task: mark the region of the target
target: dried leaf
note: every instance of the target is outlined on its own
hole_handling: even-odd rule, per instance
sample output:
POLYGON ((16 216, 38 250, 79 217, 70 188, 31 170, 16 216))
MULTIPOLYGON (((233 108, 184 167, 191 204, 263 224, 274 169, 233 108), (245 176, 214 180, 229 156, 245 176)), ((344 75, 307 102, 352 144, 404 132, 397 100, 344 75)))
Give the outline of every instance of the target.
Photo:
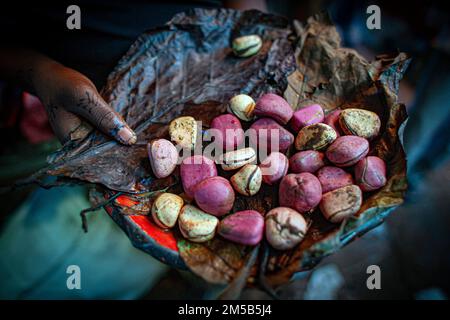
POLYGON ((212 283, 221 284, 226 284, 234 279, 240 270, 244 265, 244 259, 248 251, 248 248, 234 244, 230 242, 216 238, 205 243, 194 243, 184 239, 178 240, 178 249, 183 260, 186 264, 195 274, 212 283))
MULTIPOLYGON (((325 220, 319 210, 307 215, 311 225, 304 241, 296 248, 284 252, 270 251, 271 256, 261 270, 266 270, 265 285, 276 286, 288 281, 293 273, 314 267, 319 261, 377 225, 397 206, 402 203, 407 186, 405 154, 403 150, 401 133, 407 116, 404 106, 397 102, 398 84, 410 60, 402 52, 395 56, 383 55, 370 63, 353 50, 340 47, 340 37, 326 13, 312 17, 304 25, 294 20, 292 24, 282 18, 255 11, 240 12, 231 10, 198 10, 177 15, 165 27, 144 33, 121 60, 110 76, 102 94, 114 109, 121 113, 138 135, 138 144, 131 147, 121 146, 96 131, 83 141, 67 145, 53 156, 51 165, 42 172, 50 175, 103 185, 108 192, 119 191, 130 193, 157 190, 174 185, 170 192, 181 193, 177 171, 168 179, 156 179, 152 174, 147 157, 146 144, 150 139, 167 136, 167 122, 180 115, 191 115, 208 125, 212 118, 224 112, 228 99, 238 93, 248 93, 256 99, 262 94, 268 92, 283 94, 292 106, 298 108, 310 102, 320 103, 327 112, 339 108, 362 108, 376 112, 382 120, 382 134, 371 143, 371 153, 385 159, 388 169, 388 183, 380 190, 366 194, 362 208, 356 216, 339 225, 332 224, 325 220), (229 41, 236 36, 250 33, 260 34, 264 41, 261 51, 253 57, 242 59, 232 56, 229 41)), ((215 283, 226 283, 245 273, 241 269, 245 264, 250 249, 217 238, 204 244, 190 243, 174 231, 181 257, 188 268, 208 281, 215 283)), ((277 188, 264 185, 258 194, 252 197, 237 196, 234 211, 253 208, 263 213, 278 205, 277 188)), ((127 216, 112 216, 123 226, 134 245, 148 251, 150 240, 140 235, 139 229, 127 227, 127 216)), ((249 279, 255 279, 259 271, 257 266, 251 268, 249 279)), ((219 172, 225 176, 231 173, 219 172)))

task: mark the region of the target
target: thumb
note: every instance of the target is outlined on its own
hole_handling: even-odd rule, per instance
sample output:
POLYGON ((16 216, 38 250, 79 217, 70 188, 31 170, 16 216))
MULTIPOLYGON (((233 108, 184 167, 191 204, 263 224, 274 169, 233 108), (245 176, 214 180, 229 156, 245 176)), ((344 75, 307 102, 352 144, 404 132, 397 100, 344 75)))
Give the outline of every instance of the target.
POLYGON ((90 86, 82 86, 78 91, 74 103, 67 107, 69 111, 82 117, 90 122, 94 126, 106 134, 111 136, 120 142, 127 145, 133 144, 137 141, 137 137, 133 130, 128 125, 123 118, 106 103, 95 88, 90 86))

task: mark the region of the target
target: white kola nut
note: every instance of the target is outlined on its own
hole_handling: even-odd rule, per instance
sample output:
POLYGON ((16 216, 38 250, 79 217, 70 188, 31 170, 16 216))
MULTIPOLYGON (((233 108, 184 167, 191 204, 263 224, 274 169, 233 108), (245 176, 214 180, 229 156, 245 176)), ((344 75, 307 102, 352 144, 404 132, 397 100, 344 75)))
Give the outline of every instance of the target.
POLYGON ((222 157, 222 170, 229 171, 234 170, 242 167, 247 164, 252 163, 256 161, 256 151, 252 148, 245 148, 237 150, 226 152, 222 157))
POLYGON ((194 118, 189 116, 184 116, 172 120, 169 126, 169 134, 172 141, 184 148, 187 148, 191 150, 194 149, 197 138, 197 133, 198 131, 197 124, 194 118))
POLYGON ((154 220, 160 227, 165 228, 172 228, 176 223, 180 212, 184 202, 180 196, 170 193, 162 193, 157 197, 153 203, 151 211, 154 220))
POLYGON ((252 97, 244 94, 239 94, 230 99, 227 109, 229 113, 233 114, 240 119, 244 121, 251 121, 253 118, 253 111, 255 107, 255 102, 252 97))
POLYGON ((194 206, 190 205, 185 205, 182 209, 178 220, 179 228, 183 236, 191 241, 196 242, 206 242, 214 237, 219 220, 215 216, 208 214, 194 206))
POLYGON ((256 165, 252 164, 248 164, 243 167, 234 175, 230 179, 231 183, 236 191, 243 195, 248 196, 252 196, 256 194, 260 189, 262 182, 262 176, 261 169, 256 165))
POLYGON ((242 36, 234 39, 232 45, 233 52, 234 52, 236 56, 241 57, 247 57, 251 56, 255 54, 261 49, 262 45, 262 38, 257 35, 245 35, 247 36, 242 36))

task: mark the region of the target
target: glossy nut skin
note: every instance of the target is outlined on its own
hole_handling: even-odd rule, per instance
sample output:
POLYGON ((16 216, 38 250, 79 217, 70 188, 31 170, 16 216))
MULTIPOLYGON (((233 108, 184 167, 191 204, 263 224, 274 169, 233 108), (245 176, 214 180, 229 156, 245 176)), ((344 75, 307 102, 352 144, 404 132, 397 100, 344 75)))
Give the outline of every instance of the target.
POLYGON ((328 192, 345 186, 354 184, 353 180, 352 175, 341 168, 332 166, 326 166, 322 168, 317 172, 317 177, 321 183, 322 189, 322 193, 326 193, 328 192))
POLYGON ((171 138, 171 141, 180 146, 191 150, 194 149, 196 143, 197 137, 198 127, 197 129, 197 124, 194 118, 189 116, 185 116, 174 119, 170 122, 169 127, 169 134, 171 138))
POLYGON ((206 213, 194 206, 190 205, 185 205, 181 210, 178 221, 179 228, 183 236, 190 241, 199 243, 208 241, 214 237, 219 221, 215 216, 206 213))
POLYGON ((307 231, 307 222, 299 212, 287 207, 277 207, 268 212, 265 217, 265 234, 267 240, 272 247, 278 250, 285 250, 292 249, 302 241, 307 231))
POLYGON ((288 131, 280 125, 274 120, 269 118, 261 118, 254 122, 251 126, 249 130, 251 130, 249 135, 251 144, 258 147, 259 149, 263 148, 267 148, 267 152, 276 151, 284 152, 293 144, 294 140, 294 136, 288 131), (275 139, 274 144, 278 144, 278 151, 275 146, 272 151, 272 138, 275 139))
POLYGON ((214 138, 214 143, 226 150, 230 150, 242 144, 244 140, 244 132, 241 125, 239 120, 236 116, 229 114, 223 114, 213 119, 210 126, 210 133, 214 138))
POLYGON ((298 152, 292 156, 289 160, 289 168, 291 172, 296 173, 300 173, 305 172, 314 173, 325 165, 325 157, 324 153, 318 151, 312 150, 302 151, 298 152))
POLYGON ((163 228, 172 228, 176 223, 180 212, 182 208, 184 203, 183 199, 179 196, 171 193, 161 193, 155 200, 152 205, 151 211, 153 219, 157 225, 163 228))
POLYGON ((296 149, 300 151, 309 150, 318 150, 318 151, 326 149, 337 137, 335 130, 331 127, 325 124, 321 123, 317 123, 312 125, 304 127, 299 131, 295 140, 295 145, 296 149))
POLYGON ((386 175, 386 165, 384 161, 380 158, 375 156, 369 156, 365 158, 360 160, 355 166, 355 178, 356 182, 362 191, 373 191, 378 189, 382 187, 386 184, 387 180, 386 175))
POLYGON ((350 185, 328 192, 323 195, 322 200, 320 204, 320 208, 322 213, 326 219, 333 223, 338 223, 351 216, 358 212, 361 206, 362 202, 362 193, 359 187, 355 185, 350 185))
POLYGON ((369 151, 369 142, 364 138, 356 136, 350 136, 341 136, 334 141, 329 147, 326 152, 327 158, 335 165, 341 167, 346 167, 351 166, 355 164, 361 159, 365 157, 369 151))
POLYGON ((248 164, 243 167, 235 174, 231 178, 230 180, 233 187, 237 192, 245 196, 252 196, 256 194, 260 189, 262 182, 262 176, 261 169, 256 165, 252 164, 248 164))
POLYGON ((194 190, 194 198, 199 208, 208 213, 217 216, 221 216, 227 213, 232 209, 235 199, 234 191, 228 180, 219 176, 218 176, 205 179, 199 183, 197 185, 194 190))
POLYGON ((243 210, 227 216, 219 223, 218 234, 224 238, 233 242, 245 245, 257 245, 262 239, 264 231, 264 218, 260 213, 254 210, 243 210))
POLYGON ((323 123, 324 123, 332 127, 335 131, 337 135, 337 137, 341 136, 342 134, 339 122, 339 118, 340 114, 342 111, 341 109, 335 109, 335 110, 325 116, 323 123))
POLYGON ((301 128, 317 123, 324 121, 324 114, 323 110, 321 106, 317 104, 311 104, 313 105, 306 106, 294 112, 292 119, 290 121, 290 125, 293 130, 297 133, 301 128))
POLYGON ((239 150, 229 151, 222 155, 221 160, 222 166, 221 164, 222 169, 226 171, 230 171, 238 169, 244 166, 244 165, 252 163, 256 161, 256 151, 252 148, 244 148, 239 150))
POLYGON ((263 182, 269 185, 272 185, 278 182, 287 174, 289 166, 289 162, 286 156, 279 152, 272 152, 268 157, 261 162, 260 167, 262 172, 262 176, 263 182))
POLYGON ((262 38, 257 35, 245 35, 247 36, 242 36, 234 39, 232 43, 232 48, 235 55, 239 57, 247 57, 251 56, 255 54, 261 49, 262 45, 262 38))
POLYGON ((315 208, 320 202, 322 195, 322 189, 319 181, 315 176, 310 173, 304 172, 306 173, 292 174, 286 175, 281 181, 279 188, 279 202, 280 206, 292 208, 301 213, 307 212, 315 208))
POLYGON ((151 166, 153 172, 157 178, 164 178, 169 176, 175 169, 178 162, 178 153, 176 147, 169 141, 165 139, 159 139, 151 141, 147 146, 147 149, 151 166))
POLYGON ((253 119, 253 111, 256 105, 254 100, 250 96, 243 94, 239 94, 230 99, 229 103, 227 107, 227 111, 240 119, 244 121, 249 121, 253 119))
POLYGON ((356 135, 370 140, 376 137, 379 133, 381 125, 380 119, 376 113, 362 109, 350 108, 343 110, 340 114, 339 119, 339 123, 342 130, 345 134, 350 135, 356 135))
POLYGON ((261 96, 256 103, 254 110, 254 115, 261 117, 267 117, 271 118, 275 120, 281 124, 287 124, 292 117, 294 113, 292 108, 286 100, 280 96, 275 94, 269 93, 261 96))
POLYGON ((197 184, 205 179, 210 177, 217 176, 217 169, 214 161, 204 156, 198 155, 188 157, 183 160, 180 166, 180 173, 182 185, 186 195, 192 199, 194 196, 194 189, 197 184))

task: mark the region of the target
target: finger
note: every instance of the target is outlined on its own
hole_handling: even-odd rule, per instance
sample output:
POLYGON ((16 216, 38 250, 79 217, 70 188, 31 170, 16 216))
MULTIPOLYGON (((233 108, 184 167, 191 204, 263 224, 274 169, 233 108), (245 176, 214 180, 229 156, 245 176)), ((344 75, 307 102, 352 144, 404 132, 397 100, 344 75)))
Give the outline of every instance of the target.
POLYGON ((113 137, 123 144, 135 144, 137 137, 133 130, 127 125, 123 118, 108 105, 102 98, 95 89, 90 88, 86 88, 77 95, 77 101, 74 105, 68 106, 69 110, 81 116, 93 124, 97 128, 103 132, 113 137))
POLYGON ((66 142, 81 139, 88 135, 92 129, 85 123, 76 115, 62 108, 55 105, 51 105, 46 108, 49 117, 49 121, 52 128, 55 134, 62 144, 65 144, 66 142))

